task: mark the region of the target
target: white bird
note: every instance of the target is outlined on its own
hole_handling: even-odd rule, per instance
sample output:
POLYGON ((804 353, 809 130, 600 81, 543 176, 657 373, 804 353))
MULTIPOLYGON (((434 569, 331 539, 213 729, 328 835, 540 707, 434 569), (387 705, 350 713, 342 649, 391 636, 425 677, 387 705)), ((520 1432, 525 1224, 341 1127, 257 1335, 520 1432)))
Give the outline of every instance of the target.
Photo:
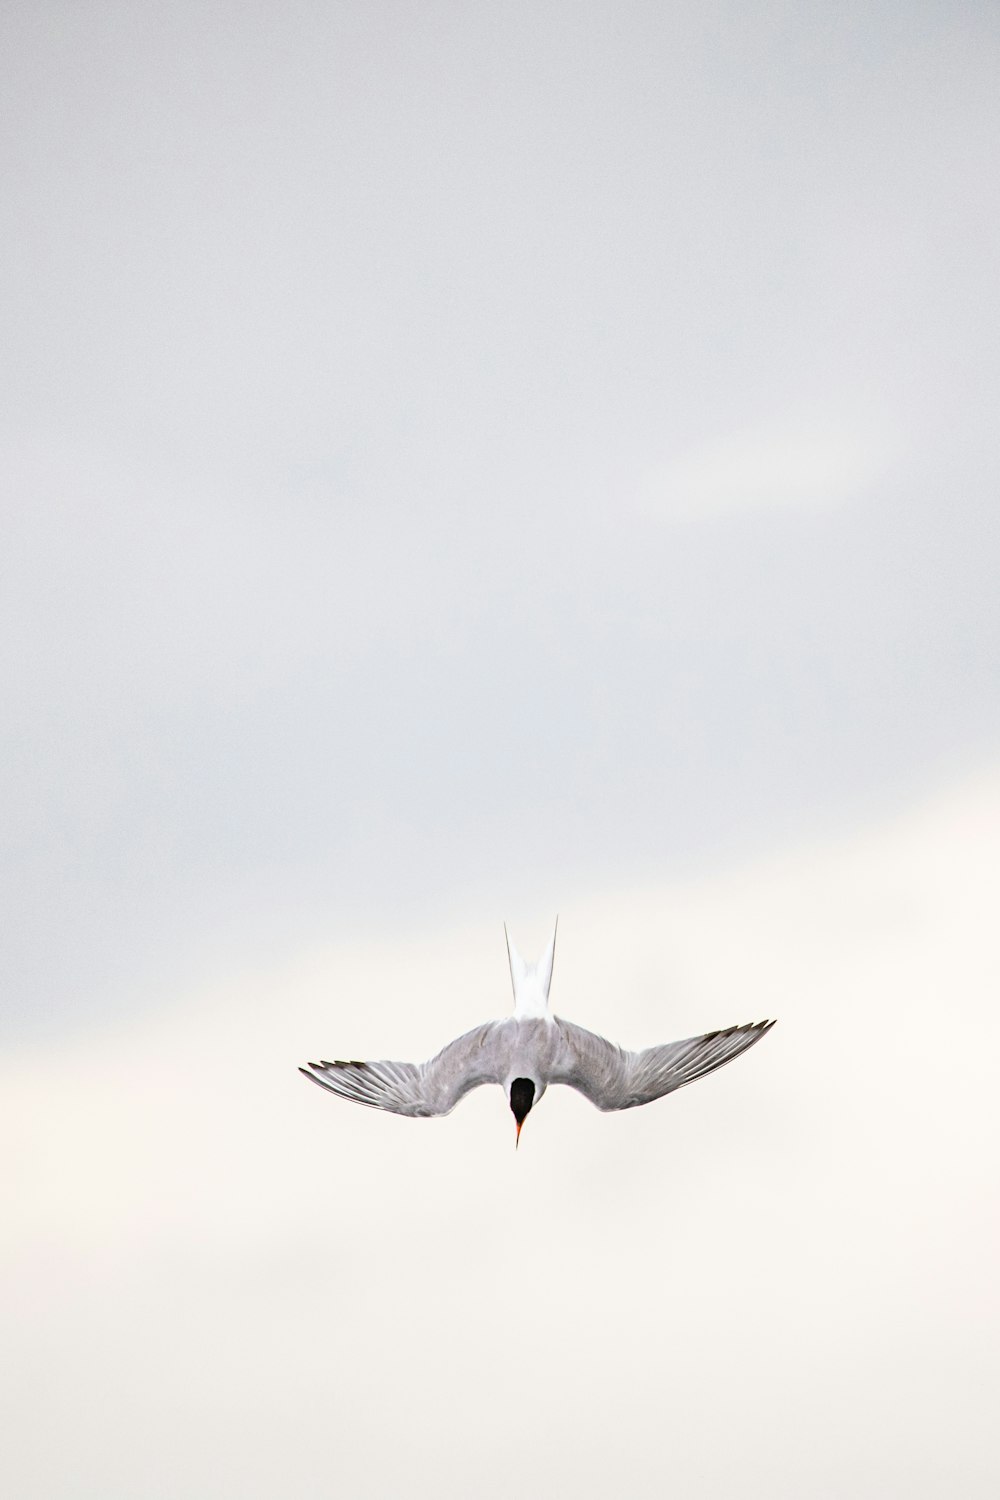
POLYGON ((526 964, 506 935, 515 1005, 513 1016, 483 1024, 446 1045, 436 1056, 421 1064, 392 1061, 320 1061, 299 1069, 307 1078, 347 1100, 410 1117, 446 1116, 470 1090, 490 1082, 503 1087, 516 1121, 516 1144, 526 1116, 552 1083, 576 1088, 601 1111, 615 1111, 643 1105, 709 1074, 744 1053, 774 1025, 774 1021, 745 1024, 632 1053, 551 1013, 549 1000, 558 923, 545 953, 534 967, 526 964))

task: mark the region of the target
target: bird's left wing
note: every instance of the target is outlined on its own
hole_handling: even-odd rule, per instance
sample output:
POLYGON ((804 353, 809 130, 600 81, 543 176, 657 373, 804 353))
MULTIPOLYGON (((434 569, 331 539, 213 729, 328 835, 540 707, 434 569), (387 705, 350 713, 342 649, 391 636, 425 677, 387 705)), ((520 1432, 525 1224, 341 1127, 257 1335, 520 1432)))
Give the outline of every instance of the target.
POLYGON ((428 1062, 418 1064, 386 1060, 312 1063, 299 1069, 309 1079, 343 1098, 371 1107, 411 1117, 428 1117, 448 1114, 468 1091, 485 1083, 500 1081, 495 1047, 490 1046, 496 1023, 487 1023, 450 1043, 428 1062))
POLYGON ((550 1076, 553 1083, 564 1083, 580 1091, 604 1112, 641 1106, 703 1077, 736 1058, 753 1045, 775 1024, 771 1021, 747 1024, 631 1053, 571 1023, 558 1020, 565 1046, 550 1076))

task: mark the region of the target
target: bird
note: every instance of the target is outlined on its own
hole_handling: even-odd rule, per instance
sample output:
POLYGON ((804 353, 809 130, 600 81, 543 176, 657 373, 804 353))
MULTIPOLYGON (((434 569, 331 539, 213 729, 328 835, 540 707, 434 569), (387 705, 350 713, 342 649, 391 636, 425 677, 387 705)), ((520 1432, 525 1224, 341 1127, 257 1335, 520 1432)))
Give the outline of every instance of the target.
POLYGON ((487 1022, 453 1040, 428 1061, 418 1064, 396 1061, 320 1061, 298 1069, 309 1080, 351 1102, 413 1118, 447 1116, 468 1092, 485 1084, 502 1086, 516 1122, 515 1147, 519 1142, 524 1121, 551 1085, 566 1085, 579 1091, 602 1112, 618 1111, 645 1105, 717 1070, 755 1045, 775 1024, 773 1020, 744 1024, 632 1052, 551 1013, 549 1000, 559 919, 544 953, 534 966, 523 961, 504 926, 515 1005, 512 1016, 487 1022))

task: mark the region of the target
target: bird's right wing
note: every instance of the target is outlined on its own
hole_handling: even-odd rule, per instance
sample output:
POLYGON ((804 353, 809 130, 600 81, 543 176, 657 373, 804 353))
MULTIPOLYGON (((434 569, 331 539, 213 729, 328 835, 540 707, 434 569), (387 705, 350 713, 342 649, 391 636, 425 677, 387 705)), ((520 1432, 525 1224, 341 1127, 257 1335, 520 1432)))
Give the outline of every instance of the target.
POLYGON ((774 1025, 773 1021, 753 1023, 631 1053, 569 1022, 558 1020, 566 1044, 559 1061, 551 1074, 551 1082, 573 1086, 604 1112, 641 1106, 703 1077, 736 1058, 756 1042, 774 1025))
POLYGON ((374 1061, 341 1061, 312 1063, 299 1069, 307 1078, 341 1097, 357 1103, 411 1117, 428 1117, 448 1114, 468 1091, 485 1083, 499 1081, 495 1050, 489 1044, 495 1023, 487 1023, 450 1043, 432 1059, 422 1064, 386 1060, 374 1061))

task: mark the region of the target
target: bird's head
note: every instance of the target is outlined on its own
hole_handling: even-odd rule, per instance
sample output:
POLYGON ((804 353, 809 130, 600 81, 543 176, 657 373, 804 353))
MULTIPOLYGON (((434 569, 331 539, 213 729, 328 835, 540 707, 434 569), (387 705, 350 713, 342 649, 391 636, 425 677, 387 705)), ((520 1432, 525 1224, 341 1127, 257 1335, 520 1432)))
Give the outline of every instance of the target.
POLYGON ((536 1085, 532 1079, 524 1077, 517 1077, 511 1081, 509 1090, 510 1106, 516 1121, 516 1145, 518 1144, 522 1126, 527 1115, 536 1100, 536 1085))

